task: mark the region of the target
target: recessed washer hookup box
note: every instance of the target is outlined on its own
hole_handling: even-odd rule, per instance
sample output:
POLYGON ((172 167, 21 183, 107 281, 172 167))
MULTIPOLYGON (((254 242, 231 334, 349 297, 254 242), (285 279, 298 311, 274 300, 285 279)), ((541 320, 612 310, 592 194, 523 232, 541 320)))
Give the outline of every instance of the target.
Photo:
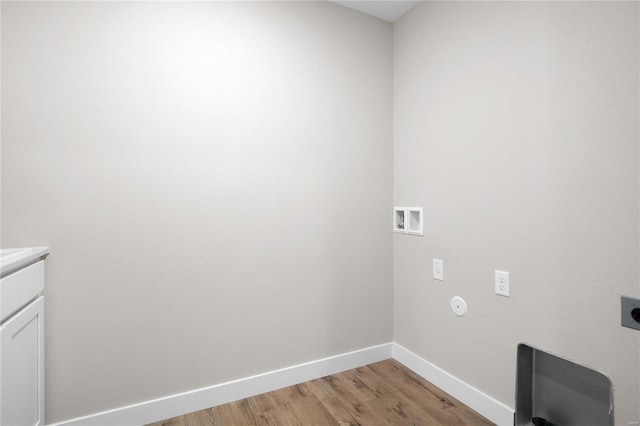
POLYGON ((537 424, 550 424, 554 426, 580 426, 589 425, 614 426, 613 397, 611 380, 603 374, 592 369, 526 344, 519 344, 517 351, 516 406, 515 426, 532 425, 534 417, 537 424))

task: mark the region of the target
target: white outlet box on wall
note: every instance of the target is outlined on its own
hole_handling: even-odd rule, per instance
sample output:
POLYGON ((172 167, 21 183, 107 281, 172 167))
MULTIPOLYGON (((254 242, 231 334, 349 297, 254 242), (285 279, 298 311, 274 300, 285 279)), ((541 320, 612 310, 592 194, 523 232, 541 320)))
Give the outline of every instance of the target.
POLYGON ((393 231, 397 233, 402 233, 406 234, 423 236, 423 207, 394 207, 393 220, 393 231))

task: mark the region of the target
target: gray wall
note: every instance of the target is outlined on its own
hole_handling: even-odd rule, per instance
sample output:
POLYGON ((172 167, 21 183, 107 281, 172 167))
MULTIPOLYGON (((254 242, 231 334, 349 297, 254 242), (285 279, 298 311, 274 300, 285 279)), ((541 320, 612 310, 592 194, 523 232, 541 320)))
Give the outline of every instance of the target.
POLYGON ((639 164, 638 3, 422 3, 395 25, 393 55, 391 25, 325 2, 245 3, 2 3, 2 246, 49 245, 47 304, 47 422, 63 420, 385 342, 392 340, 392 304, 395 341, 503 402, 513 407, 516 344, 525 341, 598 369, 614 379, 617 423, 639 419, 640 343, 639 333, 619 327, 619 295, 639 296, 639 164), (394 204, 425 206, 425 238, 390 234, 393 167, 394 204), (511 271, 511 299, 493 295, 493 269, 511 271), (470 307, 467 317, 455 318, 447 305, 453 295, 464 296, 470 307), (431 280, 431 258, 445 259, 445 282, 431 280))
POLYGON ((47 263, 46 352, 47 423, 62 420, 392 341, 392 244, 389 220, 392 197, 392 25, 327 2, 204 3, 130 2, 2 2, 2 246, 50 245, 51 253, 47 263))
POLYGON ((420 4, 394 26, 394 204, 425 206, 425 238, 394 235, 394 340, 470 384, 513 407, 516 345, 525 341, 600 370, 614 380, 617 424, 640 419, 639 332, 620 327, 619 295, 639 296, 639 144, 639 14, 637 2, 426 2, 420 4), (493 269, 510 271, 511 299, 495 296, 493 286, 493 269), (469 315, 459 319, 449 310, 449 299, 458 294, 469 303, 469 315), (445 282, 431 280, 431 258, 444 259, 445 282))

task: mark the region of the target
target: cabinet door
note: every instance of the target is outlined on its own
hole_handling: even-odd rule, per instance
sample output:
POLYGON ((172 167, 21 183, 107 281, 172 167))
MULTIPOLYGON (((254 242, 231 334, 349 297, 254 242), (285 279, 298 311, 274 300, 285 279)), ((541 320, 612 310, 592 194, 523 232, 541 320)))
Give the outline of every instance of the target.
POLYGON ((22 426, 27 425, 44 425, 44 403, 43 399, 44 369, 44 298, 40 297, 1 326, 0 333, 0 425, 22 426))

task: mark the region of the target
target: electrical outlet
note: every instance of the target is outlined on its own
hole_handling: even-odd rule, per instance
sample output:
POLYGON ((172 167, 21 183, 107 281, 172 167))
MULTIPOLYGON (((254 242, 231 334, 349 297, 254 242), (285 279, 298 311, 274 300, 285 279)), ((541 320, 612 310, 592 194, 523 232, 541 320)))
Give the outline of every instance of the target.
POLYGON ((640 299, 636 299, 624 296, 621 296, 621 324, 622 326, 640 330, 640 299))
POLYGON ((437 259, 433 259, 433 279, 443 281, 443 260, 437 259))
POLYGON ((509 288, 510 290, 509 283, 509 272, 495 270, 495 294, 508 297, 510 296, 509 288))

